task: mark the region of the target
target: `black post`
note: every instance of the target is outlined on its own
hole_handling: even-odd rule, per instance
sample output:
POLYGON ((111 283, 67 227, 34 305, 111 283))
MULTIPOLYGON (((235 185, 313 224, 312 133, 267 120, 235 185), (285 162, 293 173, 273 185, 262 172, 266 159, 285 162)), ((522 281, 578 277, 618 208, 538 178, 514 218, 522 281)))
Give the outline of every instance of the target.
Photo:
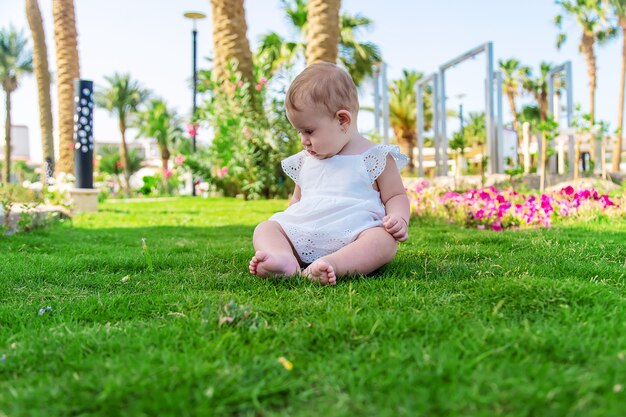
MULTIPOLYGON (((197 85, 197 70, 196 66, 197 44, 197 31, 195 27, 195 19, 194 22, 194 26, 192 30, 192 57, 193 79, 192 109, 191 123, 192 129, 192 150, 195 155, 197 147, 196 141, 196 137, 197 133, 196 128, 196 113, 197 107, 196 103, 197 85)), ((192 196, 196 196, 196 187, 195 180, 192 173, 192 196)))
POLYGON ((75 123, 74 127, 75 165, 76 187, 89 189, 93 189, 93 82, 86 80, 76 79, 74 84, 75 88, 75 123))
POLYGON ((196 151, 196 133, 197 133, 195 128, 197 107, 196 103, 197 87, 197 68, 196 64, 197 48, 197 31, 194 26, 194 29, 192 30, 193 50, 193 95, 192 118, 192 126, 194 126, 192 138, 193 140, 193 148, 194 154, 196 151))

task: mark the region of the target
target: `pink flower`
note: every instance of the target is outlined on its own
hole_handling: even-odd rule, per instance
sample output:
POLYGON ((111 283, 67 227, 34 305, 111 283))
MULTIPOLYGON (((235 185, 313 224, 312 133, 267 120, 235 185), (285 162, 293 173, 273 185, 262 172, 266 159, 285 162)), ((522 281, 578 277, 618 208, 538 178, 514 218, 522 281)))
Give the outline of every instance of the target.
POLYGON ((566 187, 561 190, 563 192, 567 195, 570 195, 574 193, 574 189, 571 185, 566 187))
POLYGON ((480 209, 475 213, 475 217, 478 219, 483 219, 485 217, 483 209, 480 209))
POLYGON ((228 166, 223 166, 225 167, 220 168, 217 173, 218 178, 223 178, 228 174, 228 170, 229 170, 228 166))
POLYGON ((260 84, 256 84, 255 88, 258 92, 259 91, 264 87, 260 84))
POLYGON ((479 197, 483 200, 489 200, 491 199, 490 194, 484 191, 481 191, 479 195, 479 197))
POLYGON ((503 229, 501 224, 497 222, 494 222, 491 227, 493 231, 502 231, 503 229))
POLYGON ((175 157, 174 161, 176 165, 182 165, 185 160, 185 157, 183 155, 179 155, 175 157))
POLYGON ((238 87, 243 87, 244 83, 244 82, 240 80, 237 84, 238 87))
POLYGON ((259 80, 259 83, 262 84, 263 84, 267 83, 267 79, 265 77, 261 77, 259 80))
POLYGON ((192 137, 195 137, 197 134, 198 123, 190 123, 186 124, 186 127, 188 135, 192 137))
POLYGON ((167 179, 171 178, 172 174, 173 174, 172 170, 168 169, 167 168, 164 172, 165 178, 167 179))
POLYGON ((247 126, 244 126, 242 129, 242 131, 244 135, 246 138, 250 138, 251 135, 250 130, 247 126))

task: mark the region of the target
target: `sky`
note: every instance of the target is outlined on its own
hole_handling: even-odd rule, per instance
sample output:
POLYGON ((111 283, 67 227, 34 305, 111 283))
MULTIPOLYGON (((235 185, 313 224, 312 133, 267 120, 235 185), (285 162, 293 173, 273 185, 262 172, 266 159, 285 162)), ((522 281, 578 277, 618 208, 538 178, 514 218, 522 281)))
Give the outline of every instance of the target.
MULTIPOLYGON (((362 33, 361 39, 379 44, 388 67, 389 81, 401 77, 403 69, 416 70, 428 74, 437 71, 441 64, 485 42, 493 41, 495 61, 514 57, 537 72, 541 60, 558 64, 572 60, 574 83, 573 101, 581 104, 583 112, 588 110, 588 83, 584 59, 578 52, 579 32, 574 20, 566 19, 564 27, 569 34, 569 39, 559 52, 555 47, 558 31, 552 22, 560 7, 550 0, 527 0, 523 2, 508 0, 342 0, 342 11, 371 18, 374 24, 371 30, 362 33)), ((190 83, 192 68, 191 21, 183 17, 184 12, 198 11, 207 15, 206 19, 198 21, 198 65, 200 69, 209 67, 206 58, 212 54, 211 6, 209 0, 75 0, 81 78, 95 81, 96 87, 105 85, 104 78, 116 72, 129 74, 185 117, 191 113, 192 93, 190 83)), ((619 80, 622 36, 597 50, 598 80, 596 103, 596 118, 616 126, 619 94, 619 80)), ((484 110, 484 54, 447 71, 448 107, 456 109, 462 102, 465 112, 484 110)), ((273 31, 292 38, 295 34, 288 24, 280 0, 245 0, 248 35, 252 50, 256 49, 261 35, 273 31)), ((41 153, 37 90, 34 75, 23 78, 18 89, 12 96, 12 124, 29 126, 31 152, 34 160, 40 160, 41 153)), ((25 13, 25 0, 0 0, 0 29, 12 25, 30 35, 25 13)), ((101 109, 94 113, 94 141, 119 142, 117 122, 101 109)), ((49 65, 52 72, 56 71, 52 18, 52 0, 39 0, 47 41, 49 65)), ((373 106, 372 89, 367 85, 361 90, 361 106, 373 106)), ((366 132, 373 127, 373 120, 370 114, 362 114, 359 121, 361 130, 366 132)), ((53 112, 56 126, 56 85, 52 86, 53 112)), ((199 131, 199 141, 207 141, 210 134, 206 129, 199 131)), ((0 109, 0 124, 5 123, 4 97, 0 109)), ((511 120, 505 100, 504 121, 511 120)), ((454 131, 454 120, 449 127, 454 131)))

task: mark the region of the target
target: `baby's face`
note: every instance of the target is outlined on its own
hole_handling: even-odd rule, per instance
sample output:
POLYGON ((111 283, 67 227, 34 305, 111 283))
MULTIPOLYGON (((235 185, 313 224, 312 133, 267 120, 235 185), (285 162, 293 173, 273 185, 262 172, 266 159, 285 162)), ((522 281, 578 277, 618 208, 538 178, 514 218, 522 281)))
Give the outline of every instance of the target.
POLYGON ((308 106, 299 111, 292 111, 287 113, 290 122, 299 133, 303 147, 308 151, 310 155, 318 159, 325 159, 333 156, 339 153, 349 141, 349 137, 346 133, 347 126, 342 126, 341 120, 339 116, 332 117, 313 106, 308 106))

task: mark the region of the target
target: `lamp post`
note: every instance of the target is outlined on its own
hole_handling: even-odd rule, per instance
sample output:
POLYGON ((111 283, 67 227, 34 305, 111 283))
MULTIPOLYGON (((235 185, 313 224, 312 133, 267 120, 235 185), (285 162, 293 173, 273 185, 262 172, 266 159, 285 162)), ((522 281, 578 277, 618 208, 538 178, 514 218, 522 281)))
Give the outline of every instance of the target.
MULTIPOLYGON (((196 137, 197 133, 196 124, 196 113, 197 107, 196 103, 197 87, 197 71, 196 67, 197 57, 197 36, 196 21, 205 18, 205 14, 198 12, 185 12, 184 17, 193 20, 192 39, 192 67, 193 85, 192 104, 191 125, 192 147, 194 154, 196 151, 196 137)), ((196 196, 196 188, 193 178, 192 181, 192 195, 196 196)))

